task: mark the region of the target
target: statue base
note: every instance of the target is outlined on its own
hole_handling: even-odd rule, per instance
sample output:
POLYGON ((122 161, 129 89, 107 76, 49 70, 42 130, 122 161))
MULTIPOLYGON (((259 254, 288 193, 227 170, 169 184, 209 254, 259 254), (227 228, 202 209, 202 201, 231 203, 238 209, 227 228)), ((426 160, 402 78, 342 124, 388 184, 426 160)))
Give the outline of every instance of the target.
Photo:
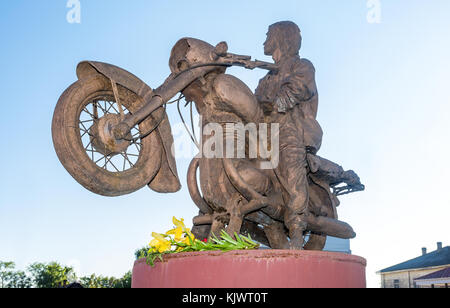
POLYGON ((134 265, 132 283, 132 288, 366 288, 366 260, 361 257, 339 253, 312 251, 268 250, 253 250, 251 251, 213 252, 203 252, 183 253, 164 256, 164 262, 156 261, 154 267, 147 265, 145 259, 137 260, 134 265))

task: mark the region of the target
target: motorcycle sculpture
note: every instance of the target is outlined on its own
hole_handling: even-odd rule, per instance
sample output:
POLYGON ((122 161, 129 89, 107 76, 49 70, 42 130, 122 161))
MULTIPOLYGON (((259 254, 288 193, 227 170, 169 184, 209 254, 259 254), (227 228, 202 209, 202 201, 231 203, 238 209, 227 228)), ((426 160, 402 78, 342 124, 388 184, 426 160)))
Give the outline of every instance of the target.
MULTIPOLYGON (((221 43, 214 47, 205 42, 190 38, 183 38, 173 47, 170 60, 171 75, 159 88, 153 89, 131 73, 110 64, 89 61, 80 63, 77 68, 78 80, 63 93, 55 109, 52 128, 54 145, 59 159, 69 173, 86 189, 104 196, 118 196, 134 192, 148 185, 152 190, 163 193, 177 192, 181 187, 172 150, 173 138, 166 110, 171 99, 181 92, 188 102, 193 102, 202 118, 202 127, 210 123, 261 123, 264 119, 264 113, 251 90, 241 81, 235 77, 225 74, 227 67, 242 66, 250 69, 259 68, 271 71, 278 70, 275 64, 259 61, 252 61, 250 57, 228 53, 226 43, 221 43)), ((199 216, 195 217, 193 232, 201 239, 225 229, 231 236, 235 233, 251 234, 253 238, 270 247, 280 249, 289 247, 289 234, 283 222, 286 200, 282 182, 272 169, 260 169, 261 158, 217 158, 195 157, 188 170, 187 183, 192 199, 199 209, 199 216)), ((304 249, 323 250, 327 235, 342 238, 352 238, 356 235, 351 227, 338 219, 336 207, 340 204, 336 196, 365 189, 356 174, 344 171, 341 167, 314 154, 308 154, 309 174, 309 202, 308 213, 305 217, 306 228, 304 249)), ((199 146, 203 147, 210 137, 202 136, 199 146)), ((227 135, 223 139, 235 137, 227 135)))

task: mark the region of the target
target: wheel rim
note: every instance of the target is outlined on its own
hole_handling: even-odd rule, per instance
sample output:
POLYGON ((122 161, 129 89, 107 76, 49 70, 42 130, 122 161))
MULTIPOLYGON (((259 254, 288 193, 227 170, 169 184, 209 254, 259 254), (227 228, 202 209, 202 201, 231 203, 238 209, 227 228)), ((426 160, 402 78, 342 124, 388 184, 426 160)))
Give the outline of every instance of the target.
MULTIPOLYGON (((140 138, 141 133, 138 126, 133 127, 128 136, 127 140, 117 141, 116 139, 114 144, 110 144, 112 140, 104 136, 105 128, 112 123, 116 124, 120 119, 120 110, 113 94, 108 92, 104 93, 97 93, 86 99, 79 113, 78 120, 78 125, 80 140, 86 154, 96 167, 111 173, 118 173, 125 172, 132 169, 138 164, 142 151, 143 144, 140 138)), ((124 113, 132 112, 126 106, 122 106, 124 113)))

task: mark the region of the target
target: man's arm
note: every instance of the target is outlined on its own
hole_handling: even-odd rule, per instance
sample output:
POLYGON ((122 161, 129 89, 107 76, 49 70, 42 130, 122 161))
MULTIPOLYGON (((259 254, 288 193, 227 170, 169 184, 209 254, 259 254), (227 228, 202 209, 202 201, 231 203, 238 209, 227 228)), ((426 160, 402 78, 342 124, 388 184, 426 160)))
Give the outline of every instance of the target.
MULTIPOLYGON (((313 97, 317 95, 317 90, 315 80, 315 69, 311 62, 305 59, 298 59, 293 63, 291 72, 284 78, 279 92, 277 93, 276 100, 280 112, 285 112, 294 107, 295 105, 310 101, 313 97)), ((317 106, 311 106, 304 108, 304 112, 311 113, 309 116, 315 118, 317 113, 317 106)))

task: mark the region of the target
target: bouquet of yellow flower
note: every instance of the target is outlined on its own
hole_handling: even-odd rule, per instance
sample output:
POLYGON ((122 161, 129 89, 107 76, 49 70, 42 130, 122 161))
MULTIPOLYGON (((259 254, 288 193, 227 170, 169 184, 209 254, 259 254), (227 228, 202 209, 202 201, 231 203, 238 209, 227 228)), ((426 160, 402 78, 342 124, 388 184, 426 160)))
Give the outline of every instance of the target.
POLYGON ((163 261, 163 255, 168 254, 185 252, 206 251, 225 251, 240 250, 257 249, 259 248, 259 244, 251 239, 250 234, 248 237, 236 234, 234 239, 227 233, 223 230, 221 233, 220 239, 213 235, 210 240, 205 239, 202 241, 195 238, 190 229, 185 226, 183 218, 179 220, 175 217, 173 217, 174 228, 163 234, 153 232, 152 235, 154 239, 149 243, 150 248, 146 255, 148 265, 154 266, 154 262, 157 258, 163 261))

